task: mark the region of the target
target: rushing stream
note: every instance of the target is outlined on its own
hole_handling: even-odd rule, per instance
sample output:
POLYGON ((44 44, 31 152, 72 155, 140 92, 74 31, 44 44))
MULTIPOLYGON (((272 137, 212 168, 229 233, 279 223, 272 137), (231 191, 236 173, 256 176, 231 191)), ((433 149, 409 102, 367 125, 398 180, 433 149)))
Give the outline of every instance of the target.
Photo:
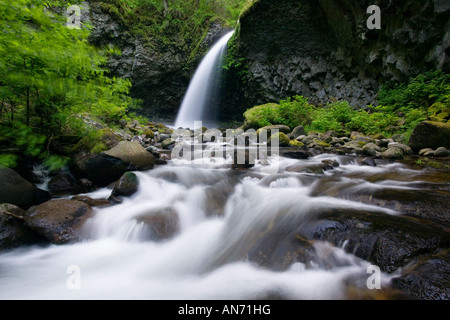
MULTIPOLYGON (((294 261, 286 268, 278 270, 256 264, 248 255, 267 230, 283 231, 308 220, 312 212, 331 208, 354 209, 381 212, 396 215, 396 211, 345 199, 353 193, 370 193, 379 189, 413 190, 418 186, 417 178, 424 173, 407 168, 404 164, 381 163, 376 167, 360 166, 355 158, 330 155, 320 155, 307 160, 280 158, 278 174, 263 174, 258 165, 248 170, 234 170, 223 163, 196 165, 173 162, 150 171, 137 173, 140 183, 139 192, 115 206, 95 209, 95 214, 84 226, 85 237, 81 243, 60 246, 52 245, 43 247, 35 246, 16 249, 0 255, 0 299, 266 299, 270 298, 293 299, 346 299, 348 286, 364 287, 368 277, 367 268, 371 264, 343 251, 344 243, 337 247, 322 241, 311 241, 315 257, 308 263, 294 261), (164 239, 158 238, 147 219, 155 215, 175 217, 175 231, 164 239), (323 174, 300 173, 296 167, 320 163, 325 159, 332 159, 341 165, 323 174), (74 267, 79 273, 79 283, 75 289, 68 285, 74 267), (380 173, 389 178, 380 179, 380 173), (338 198, 326 194, 338 194, 338 198)), ((112 190, 102 189, 91 194, 91 198, 107 198, 112 190)), ((382 283, 386 285, 392 275, 382 274, 382 283)))

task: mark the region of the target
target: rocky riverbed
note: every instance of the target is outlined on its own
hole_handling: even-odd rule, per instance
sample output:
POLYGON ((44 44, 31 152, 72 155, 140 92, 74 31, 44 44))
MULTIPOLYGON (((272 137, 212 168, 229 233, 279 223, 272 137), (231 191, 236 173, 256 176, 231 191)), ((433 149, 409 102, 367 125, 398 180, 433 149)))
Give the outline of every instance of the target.
MULTIPOLYGON (((429 132, 425 137, 421 129, 434 125, 426 122, 414 132, 409 144, 400 142, 400 137, 370 137, 354 132, 347 136, 341 136, 335 132, 306 133, 301 126, 293 129, 282 126, 263 128, 277 133, 280 144, 278 172, 269 174, 264 172, 265 163, 235 165, 224 160, 191 165, 170 159, 171 151, 180 142, 172 138, 173 129, 151 123, 144 126, 134 123, 122 123, 122 130, 98 129, 102 133, 93 144, 101 143, 108 146, 107 150, 97 153, 87 152, 87 141, 78 142, 72 165, 59 172, 52 173, 44 186, 45 190, 39 189, 12 170, 1 167, 0 218, 0 249, 6 256, 0 255, 0 268, 2 259, 19 247, 62 245, 69 246, 94 239, 88 231, 97 215, 122 206, 131 212, 130 199, 142 199, 143 192, 149 194, 149 204, 156 201, 150 194, 162 192, 150 187, 143 173, 147 173, 160 184, 171 184, 175 188, 187 188, 172 200, 175 206, 166 204, 131 216, 132 220, 143 229, 145 242, 175 241, 185 232, 186 222, 183 206, 194 206, 205 219, 227 220, 228 228, 234 225, 228 220, 239 212, 254 211, 240 235, 217 253, 211 266, 201 266, 208 270, 245 258, 262 268, 284 273, 295 264, 307 270, 336 270, 343 262, 336 256, 338 248, 356 258, 376 265, 392 279, 381 293, 385 298, 447 299, 450 285, 447 275, 450 270, 448 251, 450 244, 449 229, 450 181, 448 144, 436 144, 429 132), (281 198, 265 199, 263 194, 274 187, 281 198), (254 201, 261 196, 266 207, 259 208, 254 201), (249 180, 253 186, 247 195, 242 193, 249 180), (270 209, 270 219, 260 222, 270 209), (417 141, 429 139, 429 144, 421 145, 417 141), (295 194, 305 198, 306 208, 295 194), (196 194, 189 204, 189 194, 196 194)), ((381 298, 356 282, 348 280, 343 298, 381 298)), ((190 133, 200 141, 198 135, 209 136, 205 129, 190 133)), ((239 229, 240 221, 233 226, 239 229)))

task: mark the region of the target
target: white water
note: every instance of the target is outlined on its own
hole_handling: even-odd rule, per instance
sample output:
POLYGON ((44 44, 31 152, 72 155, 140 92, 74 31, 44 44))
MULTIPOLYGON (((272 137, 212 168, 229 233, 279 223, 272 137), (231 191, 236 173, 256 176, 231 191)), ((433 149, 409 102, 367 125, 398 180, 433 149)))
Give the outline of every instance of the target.
MULTIPOLYGON (((364 285, 369 264, 338 248, 322 242, 314 243, 315 251, 327 267, 313 264, 309 266, 295 261, 285 272, 271 271, 248 261, 247 253, 263 231, 271 227, 286 228, 307 219, 311 210, 322 208, 354 208, 380 211, 382 209, 355 202, 327 197, 310 197, 314 182, 311 175, 281 171, 278 175, 261 175, 258 170, 240 177, 229 169, 174 164, 138 174, 140 185, 138 193, 117 206, 95 210, 95 216, 85 224, 85 241, 71 245, 21 248, 0 254, 0 299, 200 299, 264 299, 275 296, 284 299, 346 299, 346 282, 356 277, 364 285), (173 238, 159 242, 151 241, 151 230, 140 218, 150 216, 170 207, 177 212, 180 220, 180 230, 173 238), (209 216, 207 205, 211 190, 222 194, 233 189, 226 203, 224 216, 209 216), (71 275, 66 272, 71 265, 80 269, 80 289, 71 289, 66 285, 71 275)), ((111 190, 103 189, 89 195, 94 198, 106 198, 111 190)), ((342 165, 340 171, 350 172, 357 170, 357 165, 342 165)), ((294 160, 281 159, 281 168, 291 166, 294 160)), ((383 284, 390 279, 384 274, 383 284)), ((318 157, 312 163, 322 158, 318 157)))
POLYGON ((175 124, 175 128, 183 127, 194 129, 194 121, 203 121, 204 125, 210 127, 214 126, 215 114, 214 115, 215 106, 211 105, 212 101, 212 96, 216 91, 216 77, 220 76, 220 69, 223 56, 228 42, 234 32, 230 32, 221 38, 210 50, 197 69, 187 91, 177 117, 175 124))

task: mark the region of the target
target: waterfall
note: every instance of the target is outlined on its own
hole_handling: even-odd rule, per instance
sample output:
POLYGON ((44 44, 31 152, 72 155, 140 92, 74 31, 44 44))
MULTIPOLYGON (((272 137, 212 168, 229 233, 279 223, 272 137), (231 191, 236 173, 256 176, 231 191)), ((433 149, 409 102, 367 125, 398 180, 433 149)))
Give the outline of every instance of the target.
POLYGON ((212 105, 214 100, 214 95, 218 93, 218 79, 220 79, 222 61, 228 43, 234 32, 232 31, 223 36, 211 49, 202 61, 195 73, 192 79, 184 98, 175 123, 175 128, 183 127, 184 128, 193 128, 194 121, 202 121, 207 126, 213 125, 216 118, 216 108, 212 105))

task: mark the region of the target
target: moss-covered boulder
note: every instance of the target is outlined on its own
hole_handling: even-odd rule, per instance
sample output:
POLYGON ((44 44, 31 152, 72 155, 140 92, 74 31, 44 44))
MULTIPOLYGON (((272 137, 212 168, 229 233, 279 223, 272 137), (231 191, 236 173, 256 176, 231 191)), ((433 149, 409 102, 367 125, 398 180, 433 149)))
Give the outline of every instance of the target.
POLYGON ((247 110, 244 114, 245 121, 244 122, 244 130, 251 129, 251 128, 256 130, 266 125, 265 118, 268 114, 272 114, 276 112, 279 107, 279 105, 275 103, 270 103, 258 106, 257 106, 247 110))
POLYGON ((274 141, 278 141, 278 146, 283 147, 289 147, 290 145, 291 140, 288 138, 286 134, 282 132, 278 132, 270 136, 270 137, 267 142, 269 146, 273 146, 274 145, 274 141))
POLYGON ((436 149, 440 147, 444 147, 450 150, 450 123, 435 122, 429 121, 425 121, 418 124, 414 130, 410 138, 409 143, 410 147, 416 152, 418 152, 422 149, 429 148, 436 149))

